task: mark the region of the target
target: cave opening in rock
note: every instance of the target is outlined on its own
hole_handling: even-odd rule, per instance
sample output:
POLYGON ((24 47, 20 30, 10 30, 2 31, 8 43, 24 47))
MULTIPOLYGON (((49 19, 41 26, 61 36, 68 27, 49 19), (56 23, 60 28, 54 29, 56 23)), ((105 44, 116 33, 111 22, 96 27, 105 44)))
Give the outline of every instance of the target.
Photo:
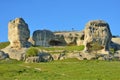
POLYGON ((50 40, 49 43, 51 46, 62 46, 63 44, 64 43, 58 40, 50 40))

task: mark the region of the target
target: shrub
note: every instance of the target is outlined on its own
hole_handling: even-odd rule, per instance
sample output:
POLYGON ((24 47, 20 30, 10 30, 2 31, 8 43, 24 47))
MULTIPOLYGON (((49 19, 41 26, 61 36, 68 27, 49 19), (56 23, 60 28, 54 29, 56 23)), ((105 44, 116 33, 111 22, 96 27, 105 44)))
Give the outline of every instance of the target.
POLYGON ((115 53, 115 49, 113 48, 111 48, 109 49, 111 54, 114 54, 115 53))
POLYGON ((97 51, 102 49, 103 48, 100 44, 99 42, 95 42, 90 45, 91 47, 89 49, 90 52, 96 51, 95 52, 97 55, 97 51))
POLYGON ((30 47, 26 52, 26 57, 37 56, 39 52, 39 50, 38 49, 34 47, 30 47))

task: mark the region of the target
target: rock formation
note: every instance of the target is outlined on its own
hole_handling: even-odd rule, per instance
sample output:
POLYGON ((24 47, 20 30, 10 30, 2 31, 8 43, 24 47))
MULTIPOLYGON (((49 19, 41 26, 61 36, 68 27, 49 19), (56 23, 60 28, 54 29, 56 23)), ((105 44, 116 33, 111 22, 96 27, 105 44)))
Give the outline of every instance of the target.
POLYGON ((76 44, 77 37, 78 35, 72 32, 70 33, 68 33, 64 34, 64 36, 65 40, 68 45, 71 44, 76 44))
POLYGON ((64 40, 61 41, 65 43, 68 45, 78 45, 78 46, 83 44, 84 38, 84 31, 80 31, 82 32, 67 32, 59 33, 55 33, 55 35, 60 36, 62 35, 64 40))
POLYGON ((38 56, 32 56, 34 57, 30 57, 26 58, 25 62, 28 63, 39 63, 40 61, 40 57, 38 56))
POLYGON ((10 56, 9 57, 9 58, 19 60, 25 60, 25 56, 27 49, 28 48, 22 48, 18 49, 14 48, 16 49, 12 48, 10 47, 12 46, 9 46, 1 50, 3 51, 10 56))
POLYGON ((49 42, 53 39, 54 39, 54 35, 53 32, 52 32, 48 30, 36 30, 35 32, 34 30, 33 36, 34 37, 32 37, 34 41, 36 46, 49 46, 49 42))
POLYGON ((52 39, 50 42, 51 45, 56 46, 65 46, 66 44, 66 42, 64 38, 64 35, 59 33, 54 33, 55 37, 53 41, 52 39))
POLYGON ((116 50, 114 51, 119 50, 120 50, 120 38, 119 37, 115 37, 111 39, 110 48, 116 50))
POLYGON ((117 38, 112 38, 111 41, 116 44, 120 45, 120 37, 115 37, 117 38))
MULTIPOLYGON (((10 42, 10 46, 9 46, 5 48, 0 51, 0 59, 2 59, 6 58, 5 54, 8 54, 9 56, 9 58, 20 60, 26 60, 27 63, 28 62, 45 62, 55 60, 60 60, 68 58, 76 58, 80 60, 89 59, 87 60, 96 59, 105 60, 110 59, 115 57, 113 56, 114 57, 109 56, 108 52, 106 51, 109 51, 109 45, 111 48, 120 49, 120 41, 119 43, 120 38, 113 38, 111 42, 112 35, 109 26, 109 24, 102 20, 98 20, 90 21, 87 23, 84 31, 78 32, 72 31, 74 32, 58 32, 54 33, 48 30, 37 30, 33 32, 33 35, 30 39, 30 31, 29 31, 27 23, 21 18, 16 18, 16 19, 9 22, 8 27, 8 38, 10 42), (54 46, 59 45, 57 46, 70 45, 85 45, 84 52, 70 52, 70 54, 61 53, 59 54, 54 54, 52 55, 47 52, 45 53, 42 49, 42 53, 37 56, 33 57, 29 57, 26 59, 26 52, 28 48, 32 43, 32 45, 39 46, 54 46), (90 50, 94 48, 98 45, 101 51, 104 55, 105 56, 99 56, 99 57, 94 54, 89 53, 90 50), (84 54, 84 53, 88 52, 88 54, 84 54), (96 42, 98 44, 95 46, 96 42), (110 42, 113 43, 110 45, 110 42), (28 42, 31 42, 31 44, 30 43, 28 42), (107 57, 106 55, 107 52, 107 57)), ((117 57, 120 61, 120 51, 118 51, 117 53, 116 51, 115 58, 117 57), (119 58, 118 56, 119 54, 119 58)), ((57 52, 59 52, 58 49, 57 52)))
POLYGON ((9 57, 7 53, 6 55, 3 51, 0 51, 0 60, 5 59, 9 57))
POLYGON ((3 49, 1 50, 8 54, 10 58, 20 60, 24 60, 25 58, 25 54, 28 46, 29 47, 31 45, 28 41, 30 35, 30 31, 29 31, 27 23, 25 23, 25 21, 21 18, 16 18, 16 19, 9 22, 8 27, 8 38, 10 42, 10 45, 3 49))
POLYGON ((52 55, 48 53, 43 52, 39 54, 40 60, 40 62, 48 62, 53 60, 53 59, 52 55))
POLYGON ((35 63, 44 62, 48 62, 53 60, 53 58, 51 54, 43 52, 42 52, 38 54, 38 56, 27 57, 25 61, 26 63, 30 63, 37 62, 35 63))
POLYGON ((25 21, 21 18, 16 18, 16 19, 9 22, 8 27, 8 40, 9 38, 11 48, 17 48, 28 47, 29 45, 28 44, 28 40, 30 36, 30 31, 29 31, 27 23, 25 23, 25 21))
POLYGON ((108 23, 104 22, 106 21, 100 20, 93 20, 95 21, 90 21, 87 23, 84 32, 85 30, 84 43, 85 47, 84 51, 89 51, 91 47, 94 47, 92 46, 95 42, 99 43, 97 44, 100 45, 103 52, 104 50, 104 52, 109 50, 109 45, 111 41, 112 36, 108 23))
POLYGON ((35 43, 33 39, 32 38, 31 36, 28 40, 31 44, 31 45, 35 45, 35 43))

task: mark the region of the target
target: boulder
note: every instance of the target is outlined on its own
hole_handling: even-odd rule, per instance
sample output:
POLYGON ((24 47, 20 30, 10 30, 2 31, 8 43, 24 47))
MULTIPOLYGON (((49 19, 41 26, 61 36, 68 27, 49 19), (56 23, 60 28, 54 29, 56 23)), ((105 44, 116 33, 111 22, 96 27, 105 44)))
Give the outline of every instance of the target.
POLYGON ((58 59, 58 60, 62 60, 67 59, 67 57, 65 53, 63 52, 64 53, 60 53, 58 59))
POLYGON ((78 55, 82 58, 80 59, 87 60, 92 60, 96 59, 96 55, 95 54, 87 53, 81 53, 78 55))
POLYGON ((49 42, 53 39, 54 39, 54 35, 53 32, 52 32, 48 30, 38 30, 34 31, 32 39, 34 40, 35 44, 35 46, 49 46, 49 42))
POLYGON ((11 48, 16 48, 29 47, 30 46, 28 42, 28 40, 30 36, 30 32, 28 28, 28 24, 21 18, 16 18, 16 19, 9 22, 8 27, 8 40, 9 38, 11 48))
POLYGON ((8 58, 8 55, 6 54, 2 51, 0 51, 0 60, 8 58))
POLYGON ((61 54, 52 54, 53 60, 58 60, 60 55, 61 54))
POLYGON ((48 62, 53 60, 53 59, 52 55, 48 53, 43 52, 39 54, 40 60, 40 62, 48 62))
POLYGON ((40 57, 38 56, 32 56, 34 57, 30 57, 26 58, 25 62, 28 63, 39 63, 40 61, 40 57))
POLYGON ((3 51, 9 55, 9 58, 19 60, 25 60, 25 56, 27 48, 21 48, 19 49, 11 48, 11 46, 9 46, 1 50, 3 51))
POLYGON ((102 20, 92 20, 94 21, 89 21, 86 25, 84 32, 85 32, 84 41, 84 43, 83 43, 85 47, 84 50, 84 52, 86 52, 90 51, 90 48, 94 47, 92 45, 95 43, 99 43, 97 44, 101 47, 101 51, 104 53, 108 54, 107 50, 108 51, 109 51, 109 47, 111 40, 112 36, 109 26, 109 24, 102 20))
POLYGON ((120 50, 119 50, 115 52, 114 55, 114 60, 120 60, 120 50))

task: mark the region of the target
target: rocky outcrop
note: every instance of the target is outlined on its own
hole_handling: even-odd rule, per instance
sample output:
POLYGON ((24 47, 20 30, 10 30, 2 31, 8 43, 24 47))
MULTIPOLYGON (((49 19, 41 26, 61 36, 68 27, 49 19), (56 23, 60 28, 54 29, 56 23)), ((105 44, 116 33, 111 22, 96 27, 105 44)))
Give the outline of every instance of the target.
POLYGON ((3 51, 10 56, 9 57, 9 58, 19 60, 25 60, 25 56, 27 48, 23 48, 17 49, 11 48, 11 46, 9 46, 1 50, 3 51))
POLYGON ((10 45, 3 49, 1 50, 8 54, 11 59, 24 60, 25 60, 25 55, 27 48, 28 47, 32 45, 28 42, 28 40, 30 36, 30 31, 29 31, 27 23, 21 18, 16 18, 16 19, 9 22, 8 27, 8 38, 10 42, 10 45))
POLYGON ((28 28, 28 24, 21 18, 16 18, 16 19, 9 22, 8 27, 8 40, 9 38, 11 48, 17 48, 28 47, 29 45, 28 40, 30 36, 30 32, 28 28))
POLYGON ((95 20, 93 21, 89 21, 86 25, 84 32, 85 32, 84 40, 84 44, 85 46, 84 51, 89 51, 91 47, 92 48, 94 46, 92 46, 95 42, 99 43, 97 44, 100 45, 103 52, 104 53, 107 51, 109 51, 109 45, 111 41, 112 36, 108 23, 104 22, 106 21, 100 20, 95 20))
POLYGON ((51 54, 43 52, 39 54, 40 60, 40 62, 48 62, 53 60, 53 56, 52 58, 51 54))
POLYGON ((117 44, 120 45, 120 37, 115 37, 117 38, 112 38, 111 40, 112 42, 117 44))
POLYGON ((64 35, 59 33, 54 33, 55 37, 53 41, 52 39, 50 42, 51 45, 56 46, 65 46, 66 44, 66 42, 64 38, 64 35))
POLYGON ((53 58, 51 54, 43 52, 42 52, 37 55, 39 56, 35 56, 27 57, 25 61, 27 63, 32 63, 37 62, 35 63, 44 62, 48 62, 53 60, 53 58))
POLYGON ((0 60, 1 60, 5 59, 9 57, 7 53, 6 55, 3 51, 0 51, 0 60))
POLYGON ((84 31, 80 31, 82 32, 65 32, 61 33, 63 32, 59 33, 55 33, 55 35, 60 36, 62 35, 63 36, 63 40, 60 40, 63 42, 67 44, 68 45, 79 45, 77 46, 82 45, 83 45, 84 37, 84 31))
POLYGON ((51 31, 47 30, 38 30, 34 31, 32 39, 34 40, 36 46, 49 46, 49 42, 53 39, 54 39, 54 35, 51 31))
POLYGON ((112 38, 110 46, 112 48, 116 51, 116 50, 120 50, 120 38, 118 37, 114 38, 112 38))
POLYGON ((31 44, 31 45, 35 45, 35 42, 32 38, 31 36, 28 40, 31 44))
POLYGON ((39 63, 40 61, 40 57, 38 56, 32 56, 34 57, 30 57, 26 58, 25 62, 28 63, 39 63))

